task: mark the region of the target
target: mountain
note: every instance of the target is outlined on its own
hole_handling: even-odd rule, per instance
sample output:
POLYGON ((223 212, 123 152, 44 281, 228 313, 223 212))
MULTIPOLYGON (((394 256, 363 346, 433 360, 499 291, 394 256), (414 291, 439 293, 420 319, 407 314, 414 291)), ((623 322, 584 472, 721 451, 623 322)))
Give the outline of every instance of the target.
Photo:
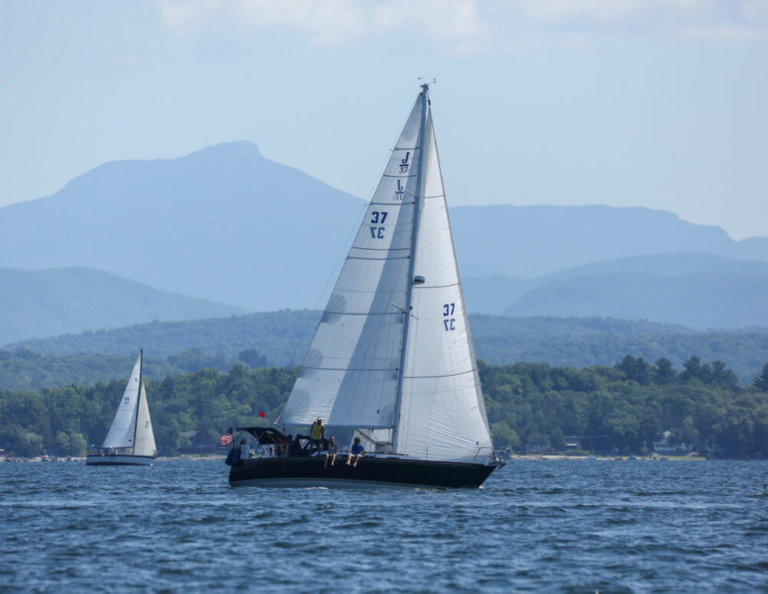
POLYGON ((768 262, 735 260, 701 253, 685 253, 648 256, 590 264, 536 280, 529 291, 520 296, 503 311, 506 316, 573 316, 580 317, 599 316, 646 320, 665 323, 675 323, 698 329, 720 328, 731 329, 754 326, 768 327, 768 262))
MULTIPOLYGON (((470 320, 477 356, 490 364, 501 365, 519 362, 542 362, 579 368, 592 365, 613 365, 626 354, 642 357, 651 362, 666 356, 678 369, 694 354, 705 361, 722 360, 745 381, 751 380, 768 360, 768 329, 748 329, 737 331, 700 332, 676 325, 603 318, 513 318, 471 314, 470 320)), ((26 350, 52 357, 71 356, 78 353, 108 357, 134 354, 136 345, 144 345, 147 360, 167 359, 178 368, 182 360, 205 358, 189 349, 216 356, 225 363, 232 357, 242 357, 244 351, 254 350, 275 365, 295 365, 302 361, 320 316, 320 311, 285 311, 251 314, 226 318, 183 322, 156 322, 117 329, 22 342, 0 349, 0 381, 3 367, 18 370, 32 365, 12 359, 29 359, 38 368, 55 366, 52 362, 35 362, 26 350)))
POLYGON ((756 238, 734 241, 720 227, 698 225, 684 221, 673 213, 645 208, 621 208, 601 206, 474 206, 453 208, 451 217, 459 262, 464 275, 473 277, 499 275, 517 278, 532 278, 595 262, 655 254, 690 252, 701 252, 737 259, 752 259, 768 261, 768 238, 756 238))
MULTIPOLYGON (((109 162, 77 178, 52 196, 0 208, 0 266, 26 268, 85 266, 100 269, 166 290, 240 306, 253 311, 323 307, 322 292, 328 287, 363 214, 364 202, 295 170, 264 158, 253 143, 237 142, 214 146, 177 159, 109 162)), ((457 252, 463 275, 468 278, 496 277, 511 290, 506 305, 519 296, 507 285, 515 279, 529 279, 598 261, 672 252, 704 252, 737 259, 768 260, 768 237, 734 241, 720 228, 691 224, 668 212, 641 208, 538 206, 454 207, 451 213, 457 252)), ((492 307, 503 307, 490 298, 492 307)))
POLYGON ((49 197, 0 208, 0 265, 27 268, 85 266, 100 269, 163 289, 257 310, 313 305, 328 279, 361 210, 361 200, 334 189, 298 171, 263 158, 254 144, 239 142, 215 146, 178 159, 109 162, 68 183, 61 191, 49 197))
POLYGON ((32 271, 0 268, 0 344, 32 338, 39 338, 100 328, 111 328, 155 320, 188 320, 223 316, 244 312, 239 308, 162 291, 100 271, 86 268, 69 268, 32 271))

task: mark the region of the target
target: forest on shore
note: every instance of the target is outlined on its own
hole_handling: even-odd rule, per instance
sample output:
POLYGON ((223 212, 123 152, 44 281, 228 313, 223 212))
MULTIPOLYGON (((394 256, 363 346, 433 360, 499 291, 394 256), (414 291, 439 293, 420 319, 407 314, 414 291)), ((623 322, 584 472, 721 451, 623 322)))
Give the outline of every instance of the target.
MULTIPOLYGON (((768 362, 748 385, 740 385, 736 374, 721 361, 705 362, 693 355, 678 370, 665 358, 651 362, 627 354, 613 366, 592 366, 579 369, 538 363, 492 366, 478 362, 488 415, 496 447, 522 451, 544 447, 562 451, 569 436, 580 438, 583 447, 596 453, 645 454, 664 433, 671 443, 686 443, 702 453, 731 457, 768 458, 768 362)), ((146 387, 160 455, 216 451, 219 437, 235 420, 242 425, 264 423, 259 413, 272 420, 278 416, 298 373, 298 368, 251 367, 237 362, 228 373, 208 368, 159 380, 147 379, 146 387)), ((34 390, 0 390, 0 449, 13 456, 60 455, 83 455, 88 445, 101 443, 111 422, 127 380, 114 380, 90 385, 72 385, 34 390)))

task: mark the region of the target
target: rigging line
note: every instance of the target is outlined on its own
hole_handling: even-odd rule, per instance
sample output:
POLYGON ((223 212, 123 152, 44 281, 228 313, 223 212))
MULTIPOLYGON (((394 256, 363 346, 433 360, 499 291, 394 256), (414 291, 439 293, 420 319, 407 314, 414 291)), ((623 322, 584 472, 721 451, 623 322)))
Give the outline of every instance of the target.
POLYGON ((476 366, 475 368, 465 371, 450 374, 432 375, 417 376, 413 375, 409 376, 404 376, 404 379, 428 379, 443 378, 454 377, 476 372, 478 368, 476 366))
POLYGON ((326 310, 325 313, 329 315, 348 316, 377 316, 396 315, 400 315, 395 312, 342 312, 330 311, 326 310))
POLYGON ((404 205, 413 205, 415 201, 407 202, 403 201, 399 201, 397 202, 371 202, 370 204, 371 206, 375 205, 379 205, 391 207, 396 206, 396 207, 400 207, 404 205))
POLYGON ((376 261, 384 261, 405 260, 410 259, 410 256, 405 256, 383 257, 372 257, 352 256, 348 256, 346 260, 353 260, 376 261))
POLYGON ((351 250, 352 245, 361 225, 368 207, 367 202, 361 205, 357 218, 357 224, 352 227, 352 232, 348 237, 338 256, 322 290, 318 297, 314 308, 315 310, 324 309, 324 303, 330 298, 326 293, 332 280, 339 276, 341 266, 343 266, 342 260, 346 261, 345 255, 351 250))
POLYGON ((305 369, 319 371, 351 371, 355 372, 364 371, 389 372, 393 371, 394 368, 390 367, 380 368, 354 368, 346 367, 342 368, 328 367, 316 367, 303 365, 301 369, 305 369))
POLYGON ((439 285, 429 286, 423 285, 415 286, 414 289, 422 290, 429 289, 433 289, 446 288, 458 286, 461 284, 459 283, 450 283, 452 284, 443 285, 439 285))
POLYGON ((381 251, 385 252, 400 251, 409 251, 411 247, 399 248, 374 248, 356 247, 352 247, 351 249, 367 251, 381 251))

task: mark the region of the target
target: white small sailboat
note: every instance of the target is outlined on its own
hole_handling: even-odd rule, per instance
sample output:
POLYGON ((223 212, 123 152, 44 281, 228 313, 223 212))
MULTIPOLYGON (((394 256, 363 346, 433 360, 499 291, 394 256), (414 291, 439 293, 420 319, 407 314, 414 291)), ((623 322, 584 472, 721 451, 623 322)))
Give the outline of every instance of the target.
POLYGON ((275 423, 283 428, 238 427, 241 436, 261 444, 263 455, 232 464, 229 483, 282 486, 313 485, 375 485, 477 487, 501 464, 493 448, 463 297, 442 180, 427 85, 423 84, 363 219, 281 417, 275 423), (325 436, 354 435, 366 441, 366 454, 358 464, 326 464, 322 448, 303 434, 318 417, 327 423, 325 436), (294 434, 293 447, 285 447, 290 431, 294 434))
POLYGON ((146 393, 142 378, 143 350, 141 350, 108 433, 101 447, 86 456, 86 465, 152 465, 157 453, 146 393))

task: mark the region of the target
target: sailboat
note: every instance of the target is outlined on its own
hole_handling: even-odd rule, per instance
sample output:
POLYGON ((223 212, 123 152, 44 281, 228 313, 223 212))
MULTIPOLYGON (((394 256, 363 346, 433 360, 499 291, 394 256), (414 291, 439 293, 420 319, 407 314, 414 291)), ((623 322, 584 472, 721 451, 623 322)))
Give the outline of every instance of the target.
POLYGON ((478 487, 502 463, 493 449, 458 271, 433 125, 428 83, 423 85, 403 128, 343 266, 283 412, 272 427, 235 427, 235 446, 244 438, 258 450, 258 454, 232 463, 229 478, 231 485, 316 486, 375 485, 451 487, 478 487), (329 465, 322 445, 300 432, 319 418, 326 424, 324 437, 359 438, 366 452, 355 464, 347 464, 348 456, 344 451, 329 465))
POLYGON ((145 388, 142 380, 143 350, 141 350, 108 433, 101 447, 86 456, 86 465, 151 465, 157 454, 145 388))

